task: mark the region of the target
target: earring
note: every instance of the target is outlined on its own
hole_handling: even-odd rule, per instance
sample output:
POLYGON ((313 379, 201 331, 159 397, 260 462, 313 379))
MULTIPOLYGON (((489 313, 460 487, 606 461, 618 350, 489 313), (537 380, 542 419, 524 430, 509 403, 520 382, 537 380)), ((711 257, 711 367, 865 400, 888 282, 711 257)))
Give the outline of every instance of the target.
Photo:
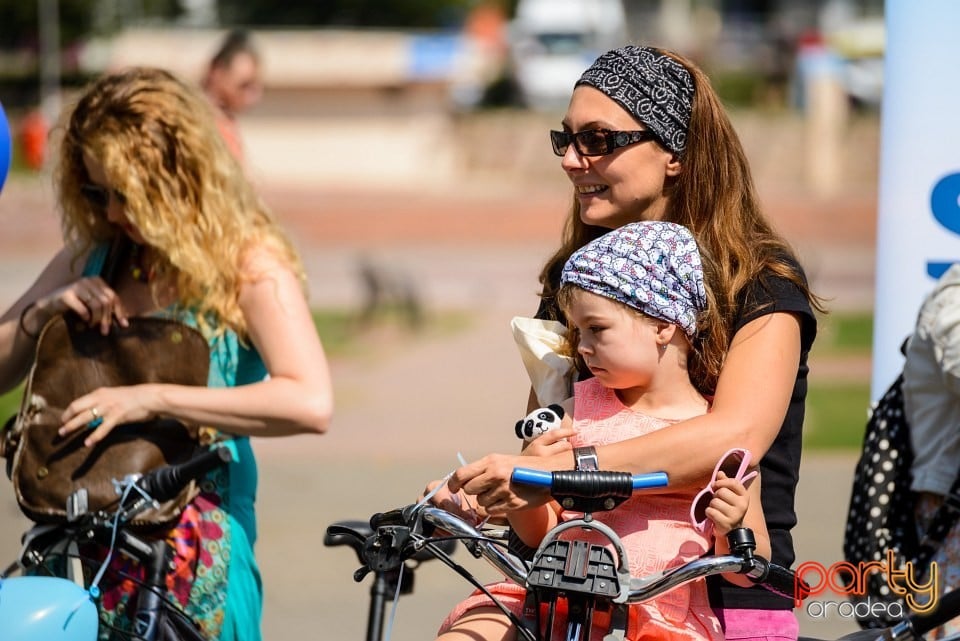
POLYGON ((662 344, 660 347, 661 350, 665 352, 667 349, 667 344, 662 344))

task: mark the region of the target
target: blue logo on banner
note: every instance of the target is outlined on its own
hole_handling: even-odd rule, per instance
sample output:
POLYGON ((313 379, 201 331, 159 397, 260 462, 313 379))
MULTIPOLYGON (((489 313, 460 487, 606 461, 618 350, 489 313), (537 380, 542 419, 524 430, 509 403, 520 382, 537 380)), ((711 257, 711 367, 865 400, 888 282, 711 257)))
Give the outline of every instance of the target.
MULTIPOLYGON (((934 219, 943 227, 956 235, 960 236, 960 173, 953 173, 943 177, 935 184, 931 193, 930 204, 934 219)), ((935 279, 939 278, 955 261, 927 261, 927 273, 935 279)))

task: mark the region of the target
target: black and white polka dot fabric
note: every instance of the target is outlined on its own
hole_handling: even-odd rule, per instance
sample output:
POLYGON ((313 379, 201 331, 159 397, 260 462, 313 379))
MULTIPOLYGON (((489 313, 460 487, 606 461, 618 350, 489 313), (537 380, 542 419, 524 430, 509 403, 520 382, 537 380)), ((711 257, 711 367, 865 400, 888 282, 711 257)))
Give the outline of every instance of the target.
MULTIPOLYGON (((845 559, 854 564, 871 561, 886 562, 888 549, 895 551, 897 568, 905 562, 914 558, 918 552, 918 545, 914 513, 915 501, 910 489, 910 477, 913 455, 910 445, 909 428, 904 417, 901 375, 875 406, 867 422, 861 456, 856 466, 843 545, 845 559)), ((869 595, 872 602, 893 599, 884 574, 875 573, 869 577, 867 595, 851 595, 852 602, 865 601, 869 595)), ((860 620, 861 626, 866 628, 887 626, 887 622, 875 620, 860 620)))

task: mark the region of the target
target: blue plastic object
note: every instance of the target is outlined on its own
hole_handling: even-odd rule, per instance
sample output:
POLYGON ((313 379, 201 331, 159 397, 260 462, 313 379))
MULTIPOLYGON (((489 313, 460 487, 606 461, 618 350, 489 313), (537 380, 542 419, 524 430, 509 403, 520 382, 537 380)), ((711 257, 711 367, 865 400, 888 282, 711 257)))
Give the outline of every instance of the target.
POLYGON ((12 140, 9 122, 3 109, 2 103, 0 103, 0 190, 1 192, 10 168, 12 157, 12 140))
MULTIPOLYGON (((511 480, 518 483, 549 488, 552 484, 552 473, 534 469, 515 467, 511 476, 511 480)), ((662 472, 657 472, 648 474, 634 475, 632 478, 632 490, 646 489, 664 487, 668 486, 668 477, 666 473, 662 472)))
POLYGON ((86 590, 66 579, 46 576, 28 576, 0 579, 0 638, 21 641, 96 641, 98 632, 98 610, 86 590))

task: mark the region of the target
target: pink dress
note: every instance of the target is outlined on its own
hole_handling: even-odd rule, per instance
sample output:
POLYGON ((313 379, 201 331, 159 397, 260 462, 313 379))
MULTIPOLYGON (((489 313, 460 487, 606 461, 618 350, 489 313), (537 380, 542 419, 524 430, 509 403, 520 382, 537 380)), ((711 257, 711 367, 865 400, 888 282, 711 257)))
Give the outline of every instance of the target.
MULTIPOLYGON (((635 495, 610 512, 596 512, 593 517, 614 529, 621 538, 628 555, 631 575, 644 576, 687 562, 705 554, 712 544, 710 539, 696 532, 690 522, 689 512, 693 492, 680 494, 635 495)), ((723 636, 719 622, 709 604, 705 580, 698 580, 669 592, 654 600, 631 606, 626 638, 631 641, 654 639, 685 641, 704 639, 721 641, 723 636)), ((575 384, 574 426, 577 432, 572 441, 573 446, 600 445, 616 442, 655 431, 672 423, 631 410, 623 405, 612 390, 606 389, 593 378, 575 384)), ((520 617, 525 593, 522 587, 505 581, 488 586, 504 605, 520 617)), ((490 599, 478 591, 455 607, 441 626, 441 633, 470 609, 492 605, 490 599)), ((591 638, 602 639, 609 621, 597 613, 591 638)), ((558 615, 554 633, 564 630, 566 622, 558 615)), ((568 520, 580 515, 564 512, 561 518, 568 520)), ((604 538, 594 533, 597 542, 604 538)))

